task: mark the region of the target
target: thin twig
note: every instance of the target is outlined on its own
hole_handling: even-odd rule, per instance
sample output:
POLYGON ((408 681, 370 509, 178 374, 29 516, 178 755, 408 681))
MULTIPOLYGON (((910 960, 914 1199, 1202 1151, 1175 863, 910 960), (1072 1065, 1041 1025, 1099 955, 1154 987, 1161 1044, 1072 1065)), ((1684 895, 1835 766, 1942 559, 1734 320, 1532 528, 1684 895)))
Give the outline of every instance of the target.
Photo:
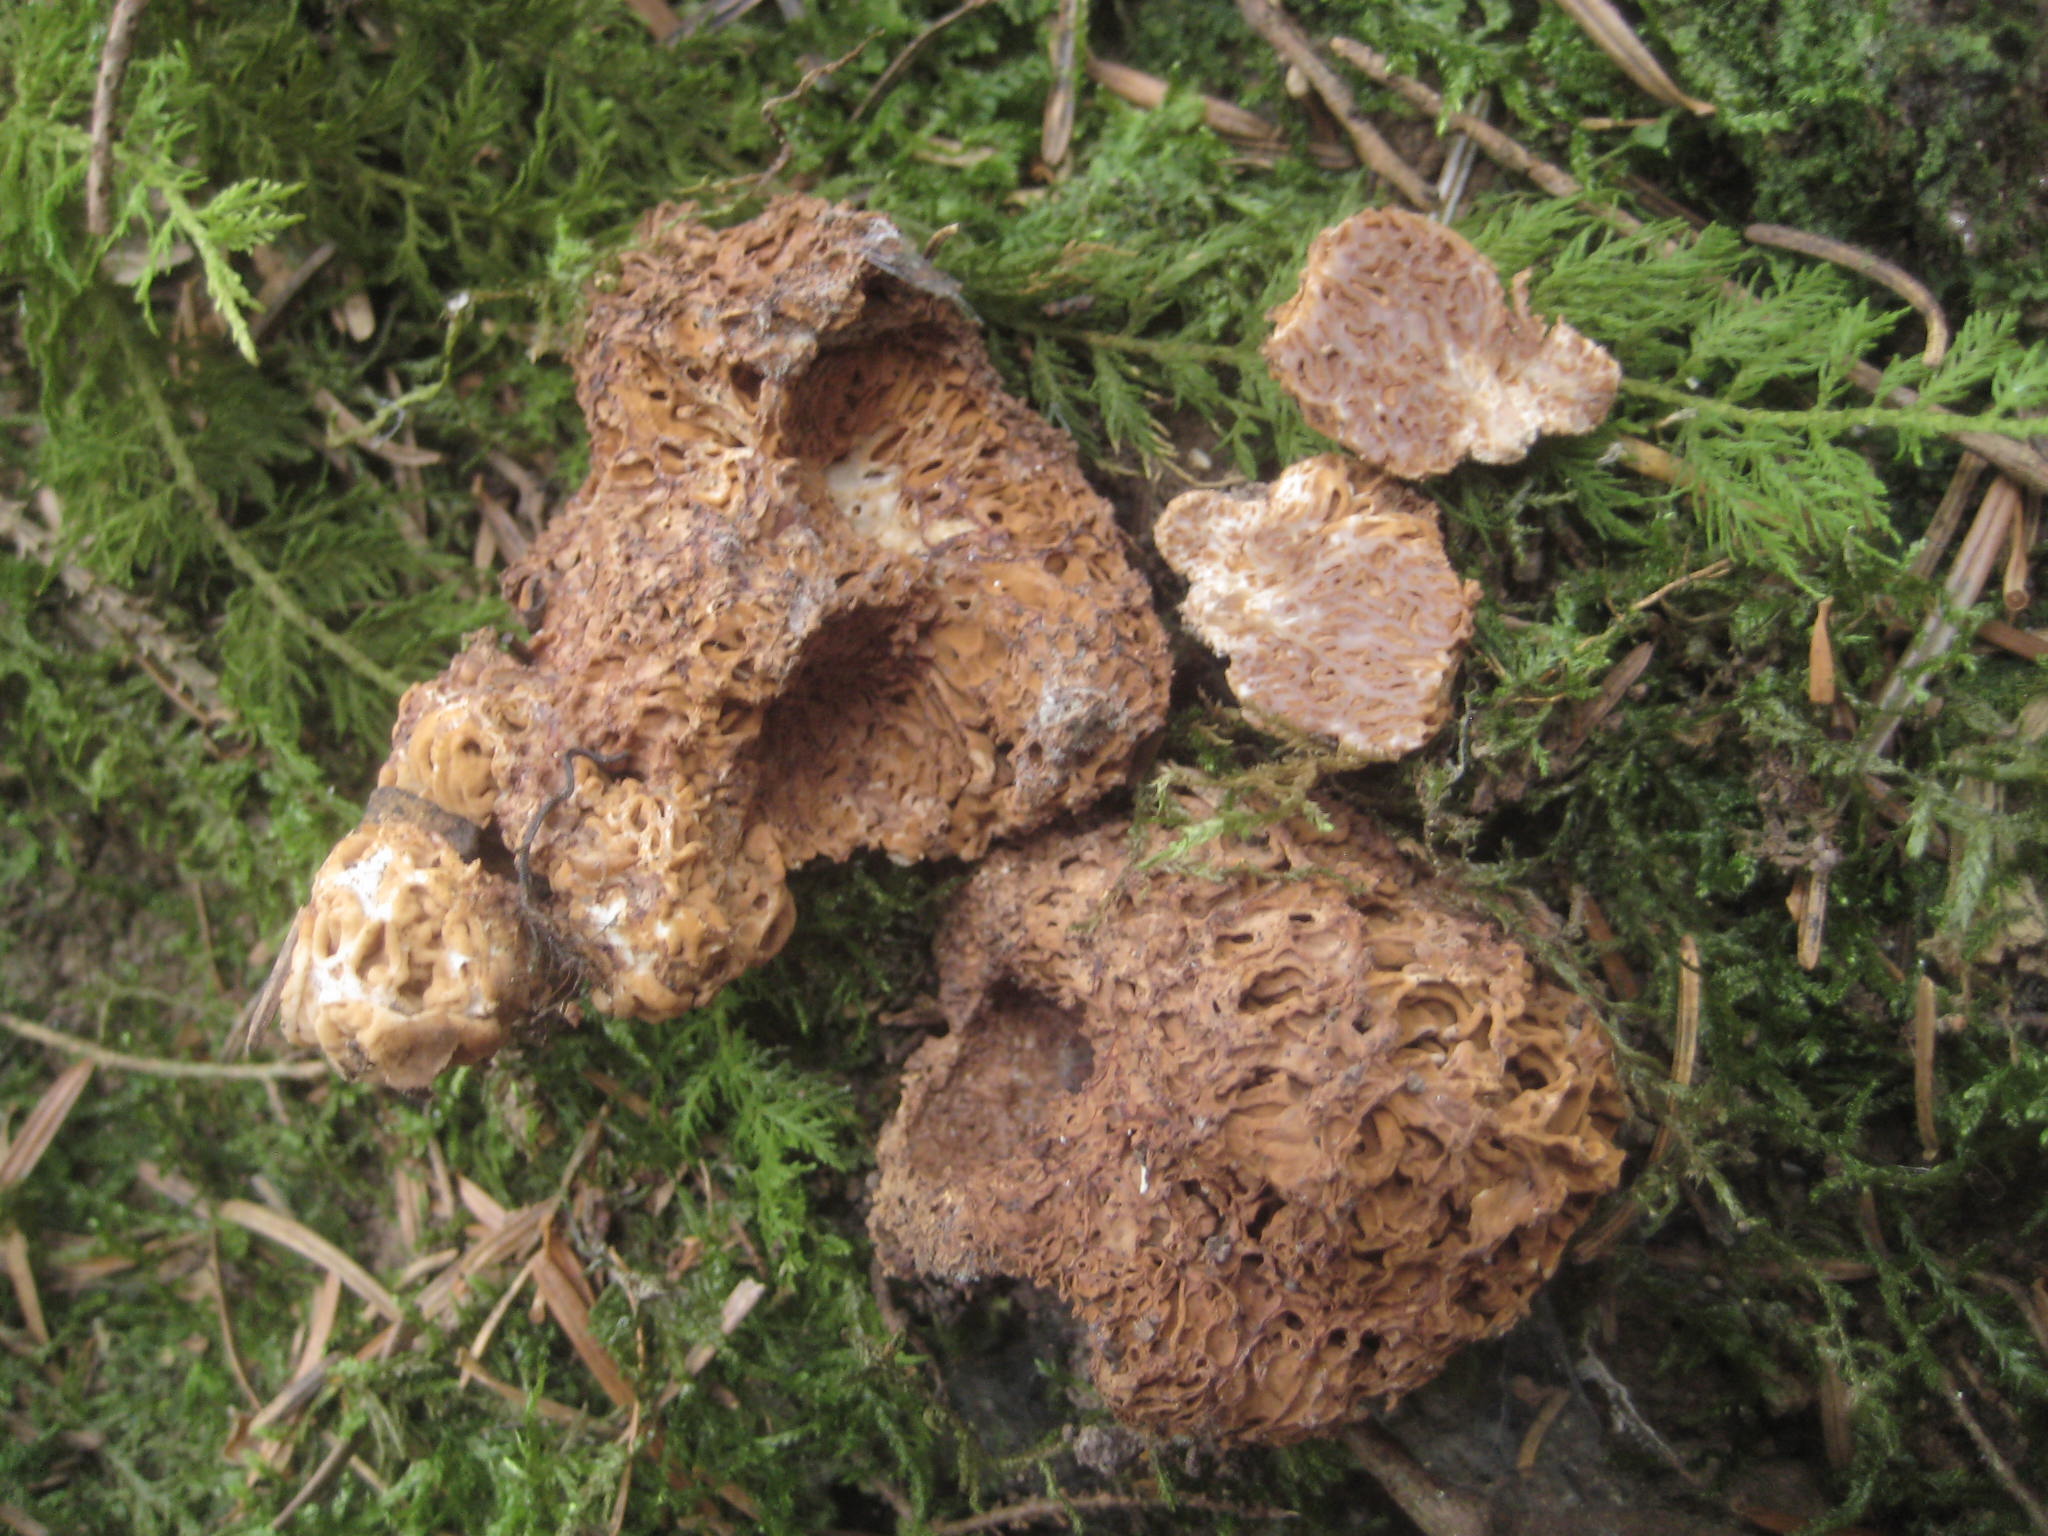
POLYGON ((2016 1471, 1971 1411, 1960 1387, 1952 1374, 1940 1367, 1940 1394, 1945 1404, 1961 1426, 1994 1476, 2023 1511, 2037 1536, 2048 1536, 2048 1506, 2021 1481, 2016 1471))
POLYGON ((41 522, 28 516, 23 503, 0 500, 0 531, 20 555, 52 569, 76 605, 77 612, 96 643, 112 643, 127 648, 141 667, 174 704, 209 729, 232 723, 236 717, 221 693, 219 675, 196 656, 188 643, 182 640, 135 595, 63 555, 58 526, 62 508, 47 487, 35 496, 41 522))
POLYGON ((765 100, 759 110, 760 116, 779 142, 779 149, 771 163, 750 181, 758 187, 773 181, 786 168, 794 153, 794 145, 778 115, 778 110, 805 98, 821 79, 825 79, 863 53, 882 34, 878 30, 870 32, 837 59, 815 65, 805 71, 792 91, 765 100))
MULTIPOLYGON (((1203 94, 1198 97, 1203 106, 1204 122, 1209 129, 1252 149, 1261 151, 1278 149, 1285 141, 1274 123, 1224 98, 1203 94)), ((1170 91, 1169 83, 1158 76, 1091 54, 1084 63, 1088 77, 1126 102, 1149 111, 1162 107, 1170 91)))
POLYGON ((1667 582, 1644 597, 1629 604, 1632 611, 1643 611, 1684 587, 1703 581, 1718 579, 1731 573, 1734 568, 1733 559, 1722 558, 1667 582))
POLYGON ((193 504, 206 528, 231 563, 277 613, 367 681, 394 696, 404 691, 404 678, 373 660, 353 643, 308 612, 276 574, 261 562, 228 523, 218 503, 198 471, 178 431, 167 401, 125 325, 114 328, 118 343, 128 367, 131 383, 147 414, 177 486, 193 504))
POLYGON ((99 66, 90 125, 91 146, 85 191, 87 231, 92 237, 103 238, 111 233, 109 183, 113 150, 113 113, 132 47, 135 27, 148 0, 114 0, 99 66))
POLYGON ((1878 695, 1866 745, 1872 759, 1887 755, 1903 717, 1908 699, 1930 667, 1951 649, 1960 632, 1959 617, 1978 601, 2004 545, 2011 520, 2018 514, 2021 498, 2012 481, 2000 475, 1985 494, 1934 607, 1878 695))
POLYGON ((2048 656, 2048 637, 2016 626, 2005 620, 1989 619, 1979 626, 1976 637, 1979 641, 1995 645, 2027 660, 2036 661, 2048 656))
POLYGON ((1757 222, 1744 229, 1744 238, 1751 243, 1787 250, 1833 263, 1888 288, 1922 316, 1928 334, 1922 361, 1928 368, 1938 367, 1945 357, 1952 333, 1938 299, 1924 284, 1900 267, 1872 253, 1840 241, 1787 226, 1757 222))
POLYGON ((1390 183, 1414 207, 1425 212, 1435 209, 1436 199, 1423 178, 1359 113, 1351 91, 1315 51, 1306 35, 1274 0, 1238 0, 1238 8, 1247 24, 1306 79, 1351 140, 1363 164, 1390 183))
MULTIPOLYGON (((1070 1515, 1122 1509, 1165 1509, 1168 1501, 1157 1495, 1127 1495, 1110 1493, 1057 1498, 1030 1499, 965 1518, 935 1523, 927 1527, 933 1536, 969 1536, 975 1532, 1053 1520, 1071 1523, 1070 1515)), ((1296 1511, 1280 1508, 1236 1505, 1222 1500, 1182 1495, 1171 1500, 1173 1509, 1227 1514, 1243 1520, 1275 1520, 1299 1518, 1296 1511)))
POLYGON ((985 7, 992 0, 965 0, 962 4, 927 25, 895 56, 870 88, 852 114, 852 121, 857 122, 877 105, 900 81, 919 52, 938 34, 967 16, 985 7))
POLYGON ((1344 1432, 1341 1440, 1394 1503, 1427 1536, 1485 1536, 1492 1526, 1484 1500, 1469 1492, 1443 1484, 1386 1430, 1369 1422, 1344 1432))
POLYGON ((1057 170, 1064 165, 1070 149, 1075 119, 1080 71, 1082 0, 1058 0, 1048 43, 1053 80, 1046 98, 1042 122, 1040 159, 1049 170, 1057 170))
MULTIPOLYGON (((1443 97, 1420 81, 1395 72, 1385 56, 1350 38, 1332 38, 1331 49, 1375 81, 1433 118, 1443 127, 1467 134, 1479 150, 1504 168, 1526 177, 1550 195, 1583 201, 1586 197, 1584 186, 1562 169, 1530 153, 1510 137, 1479 118, 1465 113, 1447 111, 1443 97)), ((1618 210, 1587 203, 1588 210, 1629 233, 1641 227, 1641 222, 1618 210)))
POLYGON ((230 1065, 180 1061, 131 1055, 109 1049, 9 1013, 0 1012, 0 1026, 15 1035, 70 1052, 93 1064, 110 1069, 163 1078, 224 1081, 305 1080, 326 1077, 330 1070, 321 1062, 280 1062, 230 1065))

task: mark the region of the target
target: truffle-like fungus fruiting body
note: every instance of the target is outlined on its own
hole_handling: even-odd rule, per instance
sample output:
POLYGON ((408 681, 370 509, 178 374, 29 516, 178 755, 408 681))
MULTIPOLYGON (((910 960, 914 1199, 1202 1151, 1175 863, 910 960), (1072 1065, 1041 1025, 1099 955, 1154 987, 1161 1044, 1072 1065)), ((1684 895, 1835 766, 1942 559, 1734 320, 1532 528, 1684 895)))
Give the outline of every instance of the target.
MULTIPOLYGON (((874 847, 902 860, 965 856, 1087 804, 1124 779, 1141 744, 1163 724, 1168 677, 1165 638, 1104 501, 1087 486, 1070 442, 1006 394, 951 286, 880 216, 790 197, 743 226, 716 232, 673 207, 650 215, 613 288, 597 297, 576 371, 593 444, 589 480, 505 576, 505 593, 533 630, 523 648, 481 632, 442 676, 407 693, 380 782, 475 824, 483 856, 477 874, 534 939, 521 952, 587 983, 601 1008, 661 1020, 699 1003, 780 945, 792 926, 785 869, 874 847)), ((302 1040, 327 1034, 289 1006, 286 1027, 302 1040)), ((376 1072, 377 1056, 335 1057, 376 1072)), ((330 859, 328 881, 357 878, 330 859)))
POLYGON ((374 800, 369 818, 337 845, 317 875, 293 933, 292 961, 280 1005, 296 1030, 352 1075, 370 1075, 397 1089, 423 1089, 446 1067, 484 1060, 535 1006, 547 971, 520 919, 513 891, 465 850, 460 826, 451 833, 430 808, 388 808, 374 800))
MULTIPOLYGON (((1461 1344, 1499 1333, 1519 1319, 1596 1197, 1617 1182, 1622 1103, 1602 1029, 1585 1002, 1535 972, 1524 950, 1403 866, 1384 837, 1334 811, 1328 833, 1295 822, 1200 847, 1213 877, 1145 867, 1121 825, 992 854, 965 889, 939 936, 940 1001, 951 1031, 924 1044, 906 1066, 902 1103, 882 1136, 872 1228, 889 1269, 960 1281, 1007 1274, 1057 1288, 1089 1332, 1095 1384, 1117 1415, 1156 1432, 1280 1443, 1324 1432, 1425 1382, 1461 1344)), ((1157 855, 1170 835, 1156 830, 1144 842, 1157 855)))
POLYGON ((1465 239, 1435 221, 1398 209, 1374 209, 1326 229, 1314 239, 1298 293, 1272 312, 1275 328, 1263 350, 1276 379, 1299 403, 1310 424, 1376 466, 1405 479, 1444 473, 1469 456, 1485 463, 1515 463, 1541 433, 1585 433, 1604 421, 1619 383, 1619 367, 1609 354, 1562 321, 1548 328, 1527 309, 1527 273, 1515 277, 1510 308, 1495 270, 1465 239))
POLYGON ((1456 669, 1471 632, 1478 585, 1459 578, 1445 557, 1434 505, 1418 492, 1341 457, 1326 454, 1291 466, 1275 483, 1232 492, 1192 491, 1174 499, 1156 522, 1153 534, 1162 557, 1191 583, 1182 618, 1199 637, 1230 660, 1230 682, 1245 705, 1378 760, 1396 758, 1420 746, 1447 721, 1456 669))

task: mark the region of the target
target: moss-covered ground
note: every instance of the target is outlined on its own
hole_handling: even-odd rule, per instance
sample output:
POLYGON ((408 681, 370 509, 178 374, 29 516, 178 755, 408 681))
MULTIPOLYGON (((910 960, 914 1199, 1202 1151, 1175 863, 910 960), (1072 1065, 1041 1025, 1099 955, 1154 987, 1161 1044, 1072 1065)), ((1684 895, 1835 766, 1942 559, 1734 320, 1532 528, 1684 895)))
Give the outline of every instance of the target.
MULTIPOLYGON (((1255 355, 1314 230, 1387 194, 1362 170, 1327 168, 1276 59, 1223 0, 1071 7, 1088 50, 1171 81, 1164 107, 1145 111, 1082 79, 1067 162, 1040 164, 1057 6, 1019 0, 963 8, 922 0, 684 8, 697 27, 663 43, 624 0, 373 0, 266 7, 160 0, 140 12, 89 193, 108 9, 97 3, 0 7, 0 1053, 0 1527, 23 1532, 959 1531, 1071 1517, 1095 1529, 1408 1529, 1351 1444, 1223 1456, 1109 1433, 1042 1298, 878 1290, 861 1221, 869 1151, 929 985, 923 946, 957 869, 808 871, 791 949, 702 1012, 660 1029, 596 1019, 410 1103, 309 1073, 167 1076, 161 1064, 213 1064, 323 852, 357 814, 403 683, 436 672, 466 629, 502 621, 485 509, 559 505, 585 470, 567 363, 582 295, 647 205, 685 197, 725 219, 793 187, 885 210, 959 279, 1015 389, 1072 434, 1134 530, 1186 483, 1267 474, 1315 445, 1255 355), (1198 91, 1266 113, 1285 143, 1254 153, 1205 129, 1198 91), (520 1220, 551 1235, 452 1295, 436 1280, 520 1220), (23 1024, 145 1060, 82 1073, 23 1024)), ((1299 4, 1310 33, 1357 36, 1580 178, 1594 211, 1481 164, 1458 227, 1623 362, 1628 382, 1606 429, 1436 482, 1455 561, 1487 591, 1455 726, 1409 763, 1357 770, 1232 715, 1193 649, 1160 772, 1220 776, 1255 817, 1313 786, 1375 810, 1425 858, 1460 868, 1566 977, 1604 997, 1638 1108, 1628 1186, 1528 1331, 1464 1361, 1392 1425, 1447 1479, 1478 1487, 1520 1448, 1607 1468, 1611 1492, 1729 1530, 2048 1531, 2048 931, 2043 924, 2048 708, 2030 571, 2039 495, 1951 646, 1907 658, 1952 558, 1928 542, 1960 455, 1937 405, 2011 440, 2048 404, 2044 24, 2027 8, 1896 0, 1649 0, 1634 23, 1713 118, 1659 109, 1559 10, 1514 0, 1299 4), (1854 272, 1742 241, 1751 220, 1801 225, 1884 254, 1928 280, 1958 325, 1946 362, 1925 365, 1921 320, 1854 272), (1498 1468, 1446 1458, 1453 1403, 1509 1450, 1498 1468), (1878 407, 1842 371, 1861 358, 1920 399, 1878 407)), ((1356 75, 1360 106, 1433 174, 1450 141, 1356 75)))

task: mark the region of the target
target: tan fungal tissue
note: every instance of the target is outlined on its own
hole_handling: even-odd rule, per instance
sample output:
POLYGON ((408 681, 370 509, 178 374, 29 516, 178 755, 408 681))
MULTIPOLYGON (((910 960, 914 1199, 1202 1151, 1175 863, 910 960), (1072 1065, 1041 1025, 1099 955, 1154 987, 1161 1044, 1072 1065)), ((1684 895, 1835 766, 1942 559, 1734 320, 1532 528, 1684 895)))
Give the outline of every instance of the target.
POLYGON ((289 1035, 320 1046, 348 1074, 417 1089, 450 1064, 482 1060, 549 999, 582 982, 602 1010, 657 1021, 699 1004, 782 944, 793 920, 785 870, 870 847, 902 860, 983 854, 993 839, 1026 832, 1124 782, 1141 743, 1162 727, 1169 674, 1164 636, 1103 501, 1084 482, 1071 442, 1005 393, 953 288, 884 218, 793 196, 736 228, 716 232, 677 207, 650 214, 614 288, 597 298, 576 372, 592 439, 590 479, 504 580, 533 633, 525 644, 480 632, 441 677, 412 688, 401 703, 379 811, 333 850, 301 915, 279 1005, 289 1035))
POLYGON ((940 1001, 950 1031, 923 1044, 907 1065, 902 1103, 882 1136, 871 1228, 888 1269, 960 1282, 1006 1274, 1056 1288, 1088 1331, 1096 1387, 1118 1416, 1153 1432, 1284 1443, 1325 1432, 1426 1382, 1461 1344, 1498 1334, 1520 1319, 1595 1199, 1617 1183, 1622 1100, 1602 1029, 1586 1002, 1538 973, 1522 948, 1407 867, 1375 829, 1332 810, 1328 832, 1297 821, 1199 846, 1202 874, 1142 865, 1173 834, 1153 828, 1136 850, 1127 825, 1051 835, 987 858, 960 897, 939 936, 940 1001))
POLYGON ((1420 747, 1449 719, 1456 670, 1470 635, 1480 588, 1458 576, 1445 556, 1434 504, 1413 489, 1339 456, 1322 455, 1291 466, 1274 484, 1227 492, 1194 491, 1175 498, 1155 524, 1154 537, 1162 557, 1191 584, 1181 615, 1191 631, 1229 660, 1230 683, 1244 705, 1377 760, 1393 759, 1420 747))
POLYGON ((1458 234, 1422 216, 1391 208, 1366 210, 1315 237, 1297 294, 1273 312, 1274 330, 1263 350, 1276 380, 1297 400, 1310 424, 1377 467, 1407 479, 1444 473, 1468 457, 1495 464, 1519 461, 1540 433, 1588 433, 1607 417, 1621 374, 1613 357, 1562 321, 1549 327, 1528 311, 1526 272, 1513 279, 1511 309, 1492 265, 1458 234))

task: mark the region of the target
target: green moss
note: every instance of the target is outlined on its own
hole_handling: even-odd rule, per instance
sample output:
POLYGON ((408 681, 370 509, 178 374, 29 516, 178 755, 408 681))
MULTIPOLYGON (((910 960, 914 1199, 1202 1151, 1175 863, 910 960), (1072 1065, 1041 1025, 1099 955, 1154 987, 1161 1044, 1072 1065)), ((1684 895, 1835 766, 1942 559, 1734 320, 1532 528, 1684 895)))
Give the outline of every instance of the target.
MULTIPOLYGON (((1600 1283, 1658 1427, 1734 1472, 1761 1435, 1805 1445, 1823 1363, 1854 1396, 1852 1463, 1828 1478, 1838 1520, 1970 1531, 2010 1527, 2013 1506, 1947 1410, 1943 1371, 1978 1370, 1994 1439, 2048 1438, 2048 1368, 2010 1291, 2042 1270, 2048 1224, 2031 1192, 2048 1125, 2039 979, 2005 964, 1959 971, 2048 843, 2041 754, 2017 732, 2041 668, 1961 647, 1924 679, 1935 698, 1881 763, 1804 695, 1809 626, 1827 596, 1844 698, 1864 715, 1934 591, 1904 572, 1954 455, 1924 411, 1871 413, 1839 376, 1850 355, 2001 431, 2048 402, 2048 356, 2026 342, 2037 203, 1989 190, 2040 125, 1985 117, 2039 69, 2038 36, 2009 14, 1718 4, 1647 13, 1644 33, 1721 115, 1616 133, 1578 126, 1643 104, 1561 13, 1504 4, 1303 4, 1311 29, 1360 35, 1461 98, 1490 90, 1499 120, 1615 198, 1625 172, 1665 185, 1721 222, 1617 236, 1584 212, 1484 183, 1464 227, 1487 254, 1623 360, 1630 383, 1610 428, 1436 481, 1454 560, 1487 590, 1457 725, 1414 762, 1367 769, 1263 733, 1189 689, 1139 813, 1170 821, 1176 775, 1220 781, 1227 801, 1170 852, 1201 868, 1205 841, 1333 794, 1365 806, 1470 883, 1575 979, 1592 971, 1582 931, 1545 935, 1515 893, 1598 898, 1645 990, 1611 1014, 1638 1103, 1675 1132, 1600 1283), (1977 260, 1927 263, 1963 322, 1948 364, 1922 368, 1917 324, 1848 276, 1741 244, 1741 223, 1774 216, 1937 259, 1959 200, 1978 234, 1977 260), (1940 1161, 1921 1167, 1906 1022, 1923 966, 1961 1026, 1938 1044, 1940 1161), (1701 1070, 1689 1089, 1667 1086, 1681 935, 1705 961, 1701 1070), (1822 964, 1801 970, 1783 900, 1817 850, 1835 859, 1822 964), (1683 490, 1635 477, 1609 451, 1624 432, 1679 454, 1695 476, 1683 490), (1648 643, 1649 666, 1596 729, 1580 724, 1618 662, 1648 643), (1869 789, 1873 774, 1910 818, 1895 827, 1869 789)), ((474 480, 501 450, 566 495, 586 455, 565 364, 583 291, 650 203, 692 196, 721 219, 749 212, 786 134, 783 181, 884 209, 959 277, 1013 386, 1082 441, 1093 469, 1137 507, 1175 489, 1190 446, 1251 477, 1320 446, 1268 380, 1255 349, 1315 230, 1377 196, 1364 176, 1245 164, 1203 129, 1191 93, 1147 114, 1084 89, 1072 167, 1049 181, 1033 166, 1048 70, 1041 6, 1001 0, 939 31, 891 93, 858 111, 891 59, 945 7, 866 0, 652 45, 629 9, 544 0, 257 11, 156 0, 123 90, 110 239, 84 235, 81 202, 101 19, 91 8, 31 5, 0 13, 1 500, 58 499, 69 556, 161 620, 170 643, 217 677, 232 718, 201 727, 101 632, 46 565, 0 551, 0 1002, 146 1053, 203 1057, 225 1036, 317 859, 354 814, 387 734, 395 684, 437 671, 464 631, 506 617, 475 566, 474 480), (260 245, 287 263, 334 251, 245 359, 260 245), (317 392, 441 455, 403 481, 370 441, 331 442, 317 392), (328 312, 353 294, 375 319, 358 342, 328 312)), ((414 1106, 339 1086, 180 1084, 101 1072, 30 1181, 4 1198, 42 1276, 52 1344, 1 1358, 0 1480, 55 1529, 261 1530, 340 1436, 386 1488, 345 1473, 294 1530, 603 1530, 630 1463, 629 1532, 720 1521, 802 1531, 941 1520, 1008 1498, 1093 1487, 1051 1433, 990 1452, 959 1390, 1044 1342, 1005 1312, 891 1336, 871 1292, 860 1192, 901 1046, 881 1020, 927 995, 926 942, 958 872, 861 864, 802 877, 803 926, 783 958, 671 1027, 593 1021, 414 1106), (222 1200, 264 1191, 389 1280, 401 1262, 394 1180, 444 1162, 506 1205, 550 1198, 591 1135, 564 1208, 567 1240, 605 1284, 591 1326, 651 1399, 661 1443, 628 1461, 617 1420, 571 1430, 460 1382, 455 1362, 507 1277, 416 1353, 337 1367, 280 1476, 220 1455, 241 1398, 194 1270, 218 1242, 241 1356, 264 1393, 285 1382, 317 1272, 275 1246, 149 1192, 145 1163, 222 1200), (769 1290, 729 1337, 720 1310, 743 1278, 769 1290), (85 1258, 133 1265, 73 1291, 60 1282, 85 1258)), ((1101 52, 1298 124, 1273 63, 1228 7, 1102 2, 1093 12, 1101 52)), ((1162 1452, 1147 1488, 1356 1519, 1357 1477, 1329 1445, 1183 1470, 1162 1452)), ((487 1362, 517 1392, 610 1412, 560 1331, 518 1304, 487 1362)), ((53 1064, 11 1041, 0 1055, 0 1105, 18 1128, 53 1064)), ((423 1251, 473 1240, 453 1213, 423 1218, 423 1251)), ((1082 1423, 1055 1370, 1032 1412, 1082 1423)), ((337 1349, 369 1336, 347 1307, 337 1349)))

